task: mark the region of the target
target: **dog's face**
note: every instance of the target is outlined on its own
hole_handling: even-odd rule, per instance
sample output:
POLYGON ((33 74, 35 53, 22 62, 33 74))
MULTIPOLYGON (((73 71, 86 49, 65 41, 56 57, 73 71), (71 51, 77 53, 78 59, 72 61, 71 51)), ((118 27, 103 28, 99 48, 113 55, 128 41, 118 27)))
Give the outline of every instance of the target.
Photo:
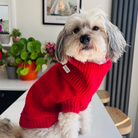
POLYGON ((57 42, 56 50, 56 54, 57 58, 60 62, 64 64, 66 63, 68 59, 67 57, 73 57, 78 60, 84 62, 92 62, 101 63, 106 62, 106 56, 108 55, 111 60, 115 62, 117 61, 117 60, 122 54, 126 45, 126 43, 121 33, 116 26, 115 26, 106 18, 106 14, 103 11, 95 9, 88 12, 83 12, 80 14, 75 14, 69 17, 61 33, 59 34, 57 42))

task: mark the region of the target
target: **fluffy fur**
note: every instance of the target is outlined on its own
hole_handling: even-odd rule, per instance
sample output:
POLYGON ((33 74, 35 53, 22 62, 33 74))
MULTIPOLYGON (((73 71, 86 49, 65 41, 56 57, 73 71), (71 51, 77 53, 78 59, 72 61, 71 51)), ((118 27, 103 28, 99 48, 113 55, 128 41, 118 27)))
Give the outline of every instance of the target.
POLYGON ((22 128, 19 127, 19 126, 12 123, 11 123, 9 119, 2 119, 4 120, 0 120, 0 138, 24 138, 21 136, 23 136, 22 132, 22 128))
POLYGON ((57 41, 56 52, 56 53, 58 60, 64 64, 68 61, 67 56, 69 56, 73 57, 78 60, 84 62, 88 61, 90 62, 94 62, 98 63, 105 62, 105 58, 107 54, 111 60, 115 63, 119 57, 123 54, 125 46, 126 46, 126 42, 118 28, 109 21, 106 16, 107 16, 103 11, 96 9, 94 9, 88 12, 83 12, 82 10, 81 14, 75 14, 69 17, 62 32, 60 34, 57 41), (81 50, 87 45, 83 45, 80 41, 80 37, 86 34, 90 35, 91 39, 87 46, 91 48, 92 49, 86 50, 81 50), (74 29, 76 29, 77 27, 80 31, 76 34, 73 33, 74 29), (97 31, 92 28, 96 27, 100 28, 97 31))
MULTIPOLYGON (((67 63, 69 57, 73 57, 78 60, 82 62, 94 62, 100 64, 104 63, 109 59, 106 59, 107 55, 115 63, 123 53, 126 45, 126 43, 121 33, 116 26, 111 23, 107 18, 107 15, 102 11, 98 9, 94 9, 88 12, 82 11, 81 10, 81 14, 75 14, 69 17, 63 29, 60 33, 57 40, 56 49, 56 55, 58 60, 63 64, 67 63)), ((91 127, 92 118, 90 112, 90 106, 86 110, 79 113, 80 114, 72 113, 59 113, 58 122, 49 128, 39 129, 22 129, 13 125, 9 120, 0 120, 0 137, 9 138, 62 138, 77 138, 79 133, 83 134, 89 132, 91 127)))

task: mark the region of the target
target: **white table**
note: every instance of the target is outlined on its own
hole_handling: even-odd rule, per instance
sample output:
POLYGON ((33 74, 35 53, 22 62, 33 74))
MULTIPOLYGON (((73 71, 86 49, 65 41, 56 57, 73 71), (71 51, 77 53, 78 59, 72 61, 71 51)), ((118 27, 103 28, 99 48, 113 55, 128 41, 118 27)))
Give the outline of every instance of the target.
MULTIPOLYGON (((122 138, 122 137, 117 129, 114 124, 109 115, 104 107, 102 103, 96 93, 93 98, 91 103, 93 108, 93 112, 92 117, 93 115, 93 121, 90 133, 84 135, 80 135, 79 138, 122 138)), ((22 111, 25 102, 25 98, 27 93, 26 91, 22 96, 7 109, 1 116, 2 118, 6 118, 4 117, 11 119, 11 121, 16 123, 18 124, 21 111, 22 111)))
MULTIPOLYGON (((20 78, 16 79, 7 79, 7 76, 6 71, 4 72, 3 73, 0 69, 0 90, 13 91, 25 91, 29 89, 36 80, 32 81, 22 81, 20 78)), ((40 77, 36 78, 39 79, 39 78, 40 77)))

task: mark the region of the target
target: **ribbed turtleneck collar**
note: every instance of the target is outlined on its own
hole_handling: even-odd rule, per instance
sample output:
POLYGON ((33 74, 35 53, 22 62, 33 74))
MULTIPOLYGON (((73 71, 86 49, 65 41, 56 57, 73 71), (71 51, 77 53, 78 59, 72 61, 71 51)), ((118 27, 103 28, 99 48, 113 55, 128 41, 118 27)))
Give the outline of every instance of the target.
POLYGON ((109 59, 106 63, 100 64, 92 62, 83 62, 79 61, 74 58, 69 58, 67 65, 70 63, 76 67, 80 70, 83 71, 84 69, 84 67, 90 69, 88 68, 92 68, 95 67, 99 69, 100 68, 104 68, 108 66, 111 66, 111 60, 109 59))
POLYGON ((86 94, 86 93, 91 95, 92 89, 95 88, 97 88, 93 91, 96 92, 95 90, 99 87, 104 77, 107 73, 111 67, 112 65, 111 60, 109 60, 105 63, 103 64, 99 64, 91 62, 86 62, 84 63, 77 60, 71 57, 67 64, 63 65, 59 63, 59 69, 61 73, 68 83, 76 90, 86 94))

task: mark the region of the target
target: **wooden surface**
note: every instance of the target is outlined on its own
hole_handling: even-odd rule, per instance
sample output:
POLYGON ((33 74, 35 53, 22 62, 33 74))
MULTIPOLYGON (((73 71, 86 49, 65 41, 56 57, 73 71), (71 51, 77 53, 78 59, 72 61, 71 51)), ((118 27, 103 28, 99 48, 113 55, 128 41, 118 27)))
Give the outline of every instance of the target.
POLYGON ((105 107, 109 114, 115 124, 115 125, 118 129, 121 135, 124 135, 130 133, 132 128, 132 124, 131 121, 127 115, 122 112, 122 111, 118 109, 113 107, 105 106, 105 107))
POLYGON ((109 91, 103 90, 97 90, 97 92, 96 92, 103 104, 104 103, 108 103, 110 100, 110 96, 108 92, 109 91))

